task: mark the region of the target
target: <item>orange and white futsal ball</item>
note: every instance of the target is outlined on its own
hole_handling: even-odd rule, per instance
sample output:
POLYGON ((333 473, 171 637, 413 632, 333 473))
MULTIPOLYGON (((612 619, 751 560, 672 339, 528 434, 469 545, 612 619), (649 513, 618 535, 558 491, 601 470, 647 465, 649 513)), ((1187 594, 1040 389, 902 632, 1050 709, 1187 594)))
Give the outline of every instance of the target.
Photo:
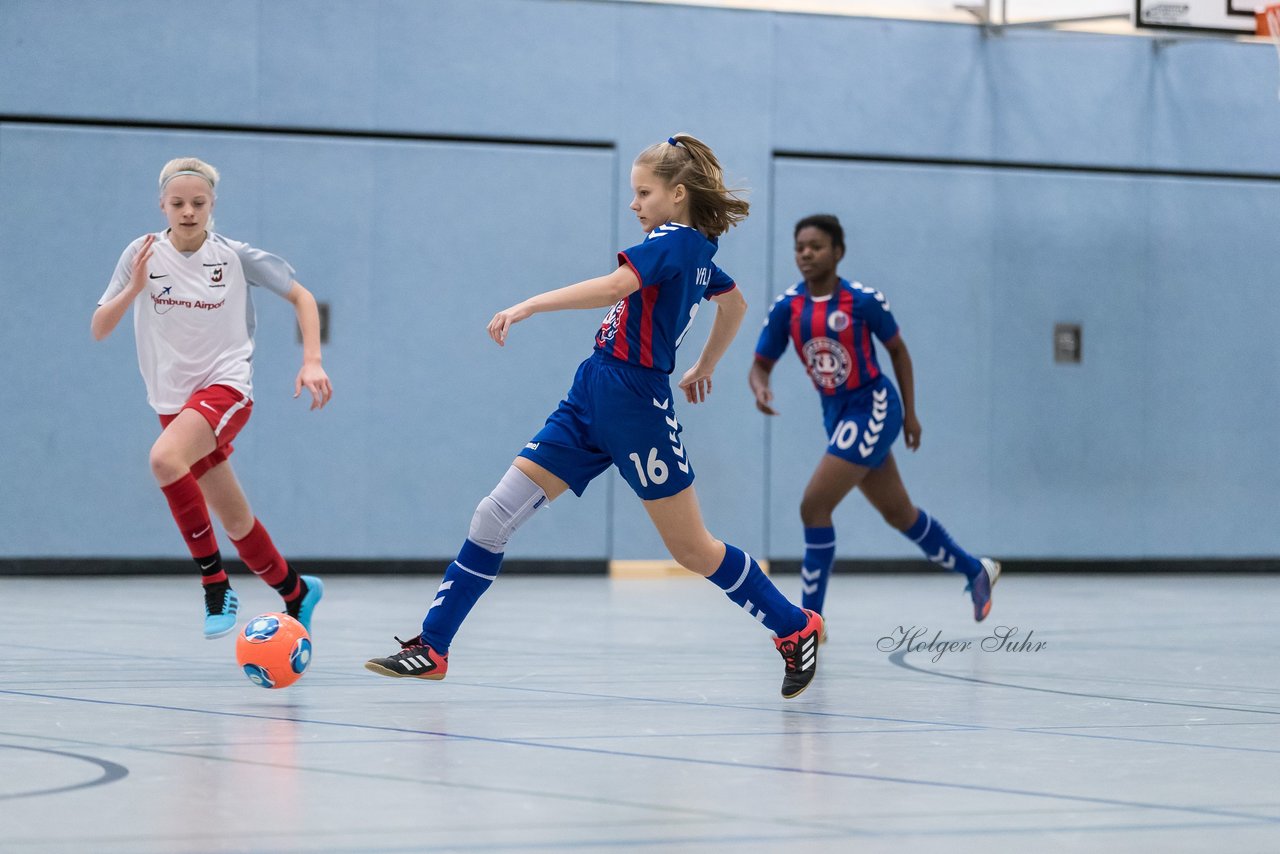
POLYGON ((260 687, 273 689, 286 687, 299 680, 310 664, 312 653, 311 642, 307 630, 295 619, 283 613, 265 613, 250 619, 237 638, 236 647, 237 660, 249 680, 260 687))

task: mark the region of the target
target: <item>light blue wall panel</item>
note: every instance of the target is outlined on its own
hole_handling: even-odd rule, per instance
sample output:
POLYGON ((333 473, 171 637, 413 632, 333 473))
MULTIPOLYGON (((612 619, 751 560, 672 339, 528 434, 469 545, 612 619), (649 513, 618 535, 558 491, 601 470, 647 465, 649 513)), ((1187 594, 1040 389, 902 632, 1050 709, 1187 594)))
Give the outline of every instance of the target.
POLYGON ((912 24, 882 20, 780 14, 775 23, 773 134, 776 149, 973 158, 990 157, 995 147, 992 117, 995 93, 984 40, 979 28, 942 24, 912 24))
MULTIPOLYGON (((960 542, 976 550, 1031 557, 1143 557, 1274 554, 1280 537, 1267 519, 1280 478, 1268 461, 1278 449, 1272 426, 1280 415, 1276 361, 1267 330, 1280 321, 1270 292, 1276 277, 1258 247, 1280 214, 1280 188, 1271 183, 900 166, 784 160, 778 162, 776 242, 783 246, 797 217, 820 209, 839 214, 849 230, 850 255, 841 271, 887 292, 914 358, 925 441, 918 455, 895 449, 912 498, 945 521, 960 542), (1080 365, 1055 364, 1051 356, 1055 322, 1082 323, 1084 359, 1080 365)), ((821 444, 812 392, 790 357, 775 371, 782 417, 773 422, 770 444, 774 556, 800 556, 796 506, 821 444)), ((839 511, 841 554, 862 557, 912 553, 855 495, 839 511)), ((796 278, 786 255, 779 252, 774 275, 783 284, 796 278)))
MULTIPOLYGON (((505 350, 491 343, 483 330, 494 312, 533 292, 584 277, 612 259, 608 186, 615 170, 612 152, 568 149, 278 139, 269 137, 184 135, 5 127, 0 167, 5 205, 0 223, 0 253, 19 269, 46 270, 41 300, 24 300, 4 316, 5 363, 25 367, 3 385, 4 405, 16 415, 5 426, 19 453, 4 456, 4 481, 40 485, 28 495, 10 493, 3 536, 4 553, 57 554, 160 555, 171 553, 172 533, 146 467, 146 452, 156 431, 136 369, 129 320, 103 345, 89 340, 87 321, 122 247, 137 234, 164 224, 154 204, 154 176, 171 153, 197 151, 226 174, 216 214, 220 230, 288 257, 304 283, 332 306, 333 337, 325 358, 337 390, 332 407, 316 414, 290 398, 300 356, 288 303, 260 293, 255 415, 233 457, 256 509, 293 553, 374 557, 448 555, 457 549, 474 507, 564 392, 566 370, 589 351, 596 318, 576 314, 539 318, 521 327, 505 350), (45 485, 82 479, 92 485, 83 502, 45 485), (91 221, 90 235, 67 227, 91 221)), ((558 503, 511 550, 514 556, 603 557, 605 550, 605 504, 599 501, 558 503)))
POLYGON ((620 114, 619 89, 624 69, 617 64, 617 9, 608 3, 531 3, 526 0, 501 0, 479 4, 465 0, 422 3, 415 0, 397 0, 380 7, 376 89, 365 94, 377 104, 377 127, 443 130, 460 133, 567 138, 608 139, 620 114))
POLYGON ((963 25, 780 14, 775 21, 774 147, 779 149, 852 154, 1016 161, 1199 170, 1280 171, 1280 147, 1265 143, 1280 136, 1280 111, 1275 110, 1275 54, 1264 44, 1209 38, 1122 37, 1016 28, 997 33, 963 25))
POLYGON ((897 155, 1209 170, 1277 171, 1280 149, 1265 142, 1280 135, 1274 55, 1266 44, 1209 38, 1123 37, 1017 28, 996 32, 965 25, 637 4, 532 0, 397 0, 383 3, 232 0, 199 9, 148 0, 124 2, 12 0, 0 5, 0 112, 209 123, 256 123, 470 135, 618 140, 622 150, 657 117, 664 133, 686 106, 699 105, 702 133, 728 126, 756 147, 897 155), (736 109, 754 101, 765 111, 736 109))
POLYGON ((233 1, 198 8, 151 0, 125 2, 8 0, 0 6, 0 112, 163 121, 332 127, 510 137, 601 138, 611 135, 611 119, 620 115, 616 50, 618 9, 608 4, 449 0, 379 2, 233 1))
POLYGON ((0 7, 0 112, 49 116, 106 117, 201 122, 243 122, 258 119, 259 78, 258 73, 260 3, 255 0, 229 0, 198 14, 192 6, 155 0, 134 0, 124 3, 79 0, 51 3, 40 0, 6 0, 0 7))
MULTIPOLYGON (((996 158, 1024 162, 1130 166, 1146 162, 1151 143, 1149 78, 1153 59, 1146 40, 1087 34, 1015 29, 985 40, 982 53, 987 57, 992 95, 991 123, 996 158)), ((1180 152, 1174 163, 1184 167, 1223 168, 1222 151, 1206 158, 1203 152, 1180 152)))
POLYGON ((1261 40, 1245 43, 1216 39, 1157 41, 1150 46, 1149 95, 1143 110, 1149 114, 1151 145, 1148 162, 1151 166, 1218 169, 1248 172, 1280 173, 1280 109, 1276 109, 1278 77, 1274 47, 1261 40))
MULTIPOLYGON (((4 491, 0 551, 7 554, 150 555, 171 553, 172 540, 163 541, 154 533, 165 520, 165 504, 147 469, 147 451, 158 426, 147 404, 133 346, 131 319, 110 340, 95 344, 89 333, 89 319, 123 248, 135 236, 162 225, 156 181, 160 166, 176 152, 205 151, 229 172, 253 175, 256 160, 224 139, 175 133, 161 142, 148 134, 5 126, 0 126, 0 257, 6 259, 0 289, 6 309, 0 313, 0 357, 5 367, 0 403, 7 415, 0 436, 9 450, 0 456, 0 482, 22 486, 4 491)), ((242 235, 256 230, 257 190, 252 180, 218 211, 228 221, 243 222, 242 235)))
POLYGON ((1272 555, 1280 551, 1280 528, 1275 521, 1275 497, 1280 494, 1280 431, 1280 366, 1275 331, 1280 324, 1276 292, 1280 280, 1274 258, 1276 223, 1280 221, 1280 185, 1236 181, 1155 181, 1150 190, 1150 279, 1147 303, 1147 382, 1142 401, 1154 440, 1143 455, 1144 469, 1157 478, 1144 496, 1139 521, 1150 552, 1170 554, 1272 555))
POLYGON ((1135 520, 1145 481, 1156 475, 1142 466, 1143 449, 1160 438, 1150 432, 1138 391, 1146 381, 1144 352, 1151 344, 1143 329, 1147 282, 1146 225, 1143 211, 1144 181, 1132 178, 1012 171, 993 175, 997 200, 991 222, 995 243, 994 277, 988 285, 994 307, 990 329, 991 386, 985 393, 991 410, 990 444, 992 540, 1003 553, 1042 556, 1135 557, 1149 554, 1135 520), (1053 327, 1057 322, 1082 324, 1083 358, 1079 365, 1053 362, 1053 327))

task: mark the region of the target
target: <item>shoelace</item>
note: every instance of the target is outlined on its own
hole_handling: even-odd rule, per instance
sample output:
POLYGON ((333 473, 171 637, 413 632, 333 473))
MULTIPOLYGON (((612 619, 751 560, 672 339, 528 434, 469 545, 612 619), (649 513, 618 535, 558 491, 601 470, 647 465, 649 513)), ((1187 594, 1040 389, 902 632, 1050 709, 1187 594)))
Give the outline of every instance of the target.
POLYGON ((798 642, 791 644, 791 651, 789 655, 785 650, 786 644, 778 649, 784 658, 785 666, 785 672, 789 673, 794 672, 798 669, 797 664, 797 654, 800 648, 798 642))
POLYGON ((230 591, 230 588, 225 588, 211 587, 204 590, 206 611, 210 616, 224 614, 227 596, 230 591))
POLYGON ((421 634, 408 641, 404 641, 397 636, 392 637, 401 645, 402 650, 406 650, 423 647, 421 640, 421 634))
POLYGON ((300 578, 298 584, 299 589, 296 598, 285 603, 287 614, 296 619, 300 616, 300 611, 304 600, 306 596, 310 591, 305 581, 300 578))

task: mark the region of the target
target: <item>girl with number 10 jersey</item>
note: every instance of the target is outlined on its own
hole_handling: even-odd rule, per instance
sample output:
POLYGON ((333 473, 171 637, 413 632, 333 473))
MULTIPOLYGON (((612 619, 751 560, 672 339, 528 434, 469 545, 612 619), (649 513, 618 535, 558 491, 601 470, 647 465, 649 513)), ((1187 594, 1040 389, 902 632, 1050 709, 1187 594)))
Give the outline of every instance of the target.
POLYGON ((774 416, 769 375, 790 341, 821 397, 828 445, 802 497, 800 512, 804 528, 805 550, 801 568, 803 607, 822 613, 828 581, 835 557, 834 509, 852 489, 859 488, 886 521, 920 547, 932 563, 966 576, 977 622, 987 618, 991 605, 991 589, 1000 573, 999 561, 974 557, 956 544, 941 523, 911 502, 890 449, 900 431, 912 452, 919 448, 921 428, 915 412, 912 361, 887 301, 880 292, 837 276, 837 266, 845 252, 843 228, 836 217, 820 213, 800 220, 795 227, 795 261, 804 279, 776 298, 759 337, 749 380, 759 411, 774 416), (902 394, 878 367, 873 337, 888 350, 902 394))

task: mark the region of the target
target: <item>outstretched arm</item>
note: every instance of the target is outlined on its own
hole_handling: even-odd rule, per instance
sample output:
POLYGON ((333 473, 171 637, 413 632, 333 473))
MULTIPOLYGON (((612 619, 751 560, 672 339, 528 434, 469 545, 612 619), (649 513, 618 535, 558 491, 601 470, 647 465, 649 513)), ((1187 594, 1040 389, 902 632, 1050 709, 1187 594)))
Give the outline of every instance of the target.
POLYGON ((687 402, 695 404, 704 401, 712 389, 712 375, 716 366, 736 335, 747 312, 747 304, 738 287, 712 298, 717 310, 711 331, 697 362, 686 372, 679 383, 679 387, 684 390, 687 402))
POLYGON ((315 297, 304 287, 295 281, 285 297, 294 307, 303 342, 303 364, 296 378, 294 399, 299 397, 304 386, 312 395, 311 411, 322 407, 332 398, 332 385, 322 366, 319 312, 315 297))
POLYGON ((900 333, 884 345, 890 356, 900 392, 903 408, 903 436, 905 444, 912 452, 919 449, 922 429, 915 412, 913 365, 909 352, 900 333))
POLYGON ((91 322, 91 334, 95 340, 102 340, 111 334, 137 296, 145 289, 147 280, 146 276, 147 262, 151 256, 155 234, 149 234, 144 240, 132 263, 130 282, 120 293, 95 309, 91 322))
POLYGON ((499 346, 505 345, 510 326, 537 313, 573 309, 602 308, 613 305, 639 289, 640 281, 630 266, 622 265, 607 275, 590 279, 536 295, 497 313, 488 325, 488 333, 499 346))

